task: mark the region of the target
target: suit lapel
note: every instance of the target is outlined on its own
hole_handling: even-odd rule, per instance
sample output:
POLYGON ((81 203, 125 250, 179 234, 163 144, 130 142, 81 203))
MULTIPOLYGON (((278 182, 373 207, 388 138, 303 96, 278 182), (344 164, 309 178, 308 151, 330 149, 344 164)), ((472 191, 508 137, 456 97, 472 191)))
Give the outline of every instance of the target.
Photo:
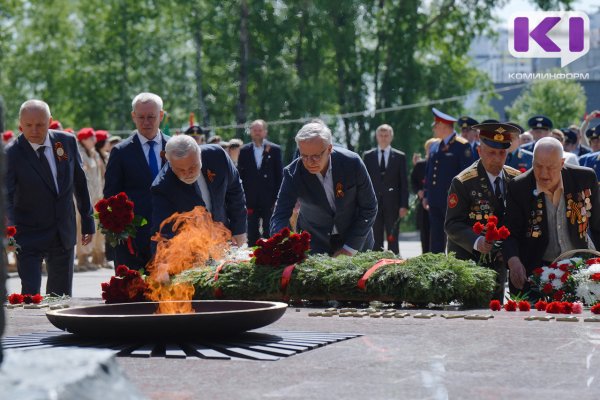
POLYGON ((22 150, 25 154, 25 157, 36 172, 41 178, 52 192, 56 194, 56 188, 54 182, 49 181, 43 172, 37 153, 33 149, 31 145, 27 140, 24 135, 20 135, 19 139, 19 144, 22 150))
POLYGON ((161 163, 161 168, 164 167, 164 166, 166 162, 165 151, 167 141, 161 131, 161 141, 162 143, 160 155, 161 163))
POLYGON ((67 170, 68 166, 68 162, 65 163, 64 161, 60 160, 56 157, 55 145, 58 141, 53 132, 49 132, 50 138, 52 155, 55 162, 57 173, 57 180, 59 192, 60 193, 66 185, 66 181, 68 177, 68 172, 67 170))
POLYGON ((343 169, 342 160, 338 158, 338 153, 334 150, 331 154, 332 171, 332 175, 334 195, 336 210, 340 210, 343 204, 343 200, 345 189, 345 181, 343 173, 343 169))

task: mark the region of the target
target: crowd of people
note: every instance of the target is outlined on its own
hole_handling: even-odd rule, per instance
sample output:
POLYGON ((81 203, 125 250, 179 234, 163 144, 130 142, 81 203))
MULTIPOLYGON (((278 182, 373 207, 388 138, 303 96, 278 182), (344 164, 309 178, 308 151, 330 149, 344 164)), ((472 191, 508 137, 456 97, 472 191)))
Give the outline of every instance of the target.
POLYGON ((6 185, 8 225, 16 225, 19 250, 16 259, 23 293, 39 294, 43 261, 48 273, 46 293, 71 295, 73 271, 126 264, 131 269, 145 268, 157 250, 151 239, 157 232, 168 240, 174 232, 161 224, 173 214, 202 206, 231 231, 233 246, 251 245, 285 227, 311 232, 311 252, 335 256, 385 248, 399 255, 399 221, 409 213, 409 188, 415 193, 414 204, 423 252, 454 252, 458 258, 478 260, 482 254, 494 254, 485 266, 498 271, 496 298, 502 300, 508 269, 512 291, 526 290, 531 270, 574 248, 592 248, 600 245, 597 185, 600 172, 600 129, 588 125, 600 112, 592 112, 579 127, 555 129, 547 116, 532 116, 527 132, 516 123, 487 120, 479 123, 468 115, 457 119, 433 108, 432 137, 424 144, 425 158, 413 154, 411 175, 405 153, 392 147, 394 129, 386 123, 376 128, 374 138, 377 146, 360 156, 334 143, 330 129, 319 119, 306 124, 295 135, 297 150, 293 161, 284 167, 281 147, 268 139, 268 123, 259 119, 249 124, 250 143, 235 138, 227 142, 196 124, 171 138, 159 130, 164 114, 162 98, 153 93, 140 93, 133 99, 131 116, 137 130, 124 140, 88 126, 74 133, 52 118, 48 104, 39 100, 27 100, 19 111, 19 136, 8 130, 2 134, 7 161, 6 185), (112 248, 95 228, 92 208, 97 201, 123 192, 134 204, 134 213, 149 222, 137 229, 135 239, 112 248), (498 217, 498 226, 503 224, 512 232, 500 250, 471 229, 476 222, 484 223, 492 216, 498 217))

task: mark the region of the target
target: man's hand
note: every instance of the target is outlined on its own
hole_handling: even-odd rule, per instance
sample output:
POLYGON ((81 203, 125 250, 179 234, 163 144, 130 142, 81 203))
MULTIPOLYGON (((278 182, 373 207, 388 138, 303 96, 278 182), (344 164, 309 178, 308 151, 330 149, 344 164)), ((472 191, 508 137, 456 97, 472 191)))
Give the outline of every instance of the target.
POLYGON ((424 190, 420 190, 417 192, 417 196, 419 199, 423 199, 424 197, 424 190))
POLYGON ((333 257, 336 257, 340 255, 345 255, 352 256, 352 253, 348 251, 343 248, 339 249, 341 250, 336 251, 333 255, 333 257))
POLYGON ((399 216, 400 218, 404 218, 408 213, 408 209, 406 208, 400 208, 399 211, 399 216))
POLYGON ((422 205, 424 209, 428 211, 429 209, 429 205, 427 200, 428 199, 424 197, 422 200, 422 205))
POLYGON ((518 289, 522 289, 526 280, 526 275, 525 268, 519 258, 513 255, 508 261, 508 265, 510 272, 510 279, 513 285, 518 289))
MULTIPOLYGON (((586 117, 586 121, 589 122, 591 122, 591 120, 597 117, 600 117, 600 111, 598 110, 594 110, 586 117)), ((582 132, 582 134, 585 134, 585 132, 582 132)))
POLYGON ((16 248, 15 246, 7 246, 6 248, 6 252, 9 253, 11 252, 15 252, 16 248))
POLYGON ((90 244, 88 243, 91 243, 93 236, 93 234, 82 234, 81 239, 81 240, 83 246, 90 244))
POLYGON ((484 237, 482 236, 481 236, 477 238, 476 245, 476 250, 483 254, 485 254, 489 253, 492 249, 493 248, 493 244, 486 241, 484 237))
POLYGON ((231 240, 232 240, 233 245, 240 247, 247 243, 247 235, 246 233, 242 233, 244 234, 233 235, 231 240))

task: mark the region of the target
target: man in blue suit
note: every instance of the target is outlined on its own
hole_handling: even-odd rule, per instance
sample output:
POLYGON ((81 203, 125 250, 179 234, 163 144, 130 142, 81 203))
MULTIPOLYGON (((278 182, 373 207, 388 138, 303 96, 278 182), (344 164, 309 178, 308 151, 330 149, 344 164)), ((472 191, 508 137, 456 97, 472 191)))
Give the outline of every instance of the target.
POLYGON ((105 174, 104 198, 108 198, 121 192, 125 192, 130 200, 134 202, 134 214, 146 219, 148 224, 138 228, 134 242, 134 250, 132 255, 125 243, 118 245, 115 250, 115 267, 122 264, 134 269, 144 268, 151 257, 150 243, 152 220, 152 201, 150 188, 165 161, 163 156, 168 137, 162 134, 158 128, 164 115, 162 98, 153 93, 140 93, 132 101, 132 117, 137 129, 131 136, 114 147, 111 151, 105 174))
POLYGON ((311 234, 311 253, 327 253, 333 256, 342 254, 349 255, 372 249, 374 244, 372 227, 377 213, 377 200, 366 167, 358 155, 350 151, 332 146, 332 135, 328 127, 320 123, 310 123, 303 126, 297 134, 295 139, 299 149, 300 156, 284 169, 283 180, 271 221, 271 232, 275 233, 285 227, 289 227, 289 220, 297 200, 301 204, 297 224, 298 230, 307 231, 311 234))
POLYGON ((66 133, 48 129, 52 120, 48 104, 39 100, 28 100, 20 107, 19 122, 22 135, 6 150, 7 166, 6 181, 8 225, 16 225, 17 232, 15 239, 21 248, 17 256, 17 263, 23 294, 40 294, 42 262, 45 258, 48 274, 46 294, 71 295, 76 234, 74 196, 81 216, 82 226, 82 241, 84 245, 90 243, 95 230, 91 204, 85 176, 75 137, 66 133))
MULTIPOLYGON (((153 232, 158 232, 162 222, 176 212, 185 212, 190 211, 197 206, 203 206, 211 213, 214 221, 223 223, 233 234, 232 242, 239 247, 246 243, 247 217, 244 194, 239 176, 234 164, 220 145, 213 144, 198 146, 195 140, 189 136, 181 135, 173 138, 167 143, 166 150, 167 163, 151 187, 153 207, 153 232)), ((163 228, 162 235, 169 237, 167 229, 163 228)))
POLYGON ((466 139, 457 135, 452 126, 458 120, 432 107, 434 118, 432 128, 435 137, 441 141, 432 144, 429 157, 426 164, 425 197, 423 201, 424 208, 429 210, 430 230, 430 252, 435 253, 444 253, 446 248, 446 235, 444 229, 444 224, 447 206, 448 192, 453 178, 474 162, 471 147, 466 139))
POLYGON ((250 135, 253 141, 241 147, 237 166, 245 193, 248 210, 248 233, 249 245, 254 246, 259 237, 270 237, 269 224, 273 209, 282 180, 282 154, 279 146, 266 140, 267 132, 267 125, 265 121, 260 119, 252 122, 250 126, 250 135), (263 228, 261 236, 259 228, 263 228))

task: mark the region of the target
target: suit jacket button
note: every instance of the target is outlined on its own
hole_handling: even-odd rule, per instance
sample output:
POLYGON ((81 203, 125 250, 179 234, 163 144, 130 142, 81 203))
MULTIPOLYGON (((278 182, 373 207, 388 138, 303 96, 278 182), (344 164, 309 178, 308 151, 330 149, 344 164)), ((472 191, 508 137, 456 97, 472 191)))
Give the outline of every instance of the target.
POLYGON ((264 178, 267 178, 269 176, 266 174, 265 173, 264 178))

